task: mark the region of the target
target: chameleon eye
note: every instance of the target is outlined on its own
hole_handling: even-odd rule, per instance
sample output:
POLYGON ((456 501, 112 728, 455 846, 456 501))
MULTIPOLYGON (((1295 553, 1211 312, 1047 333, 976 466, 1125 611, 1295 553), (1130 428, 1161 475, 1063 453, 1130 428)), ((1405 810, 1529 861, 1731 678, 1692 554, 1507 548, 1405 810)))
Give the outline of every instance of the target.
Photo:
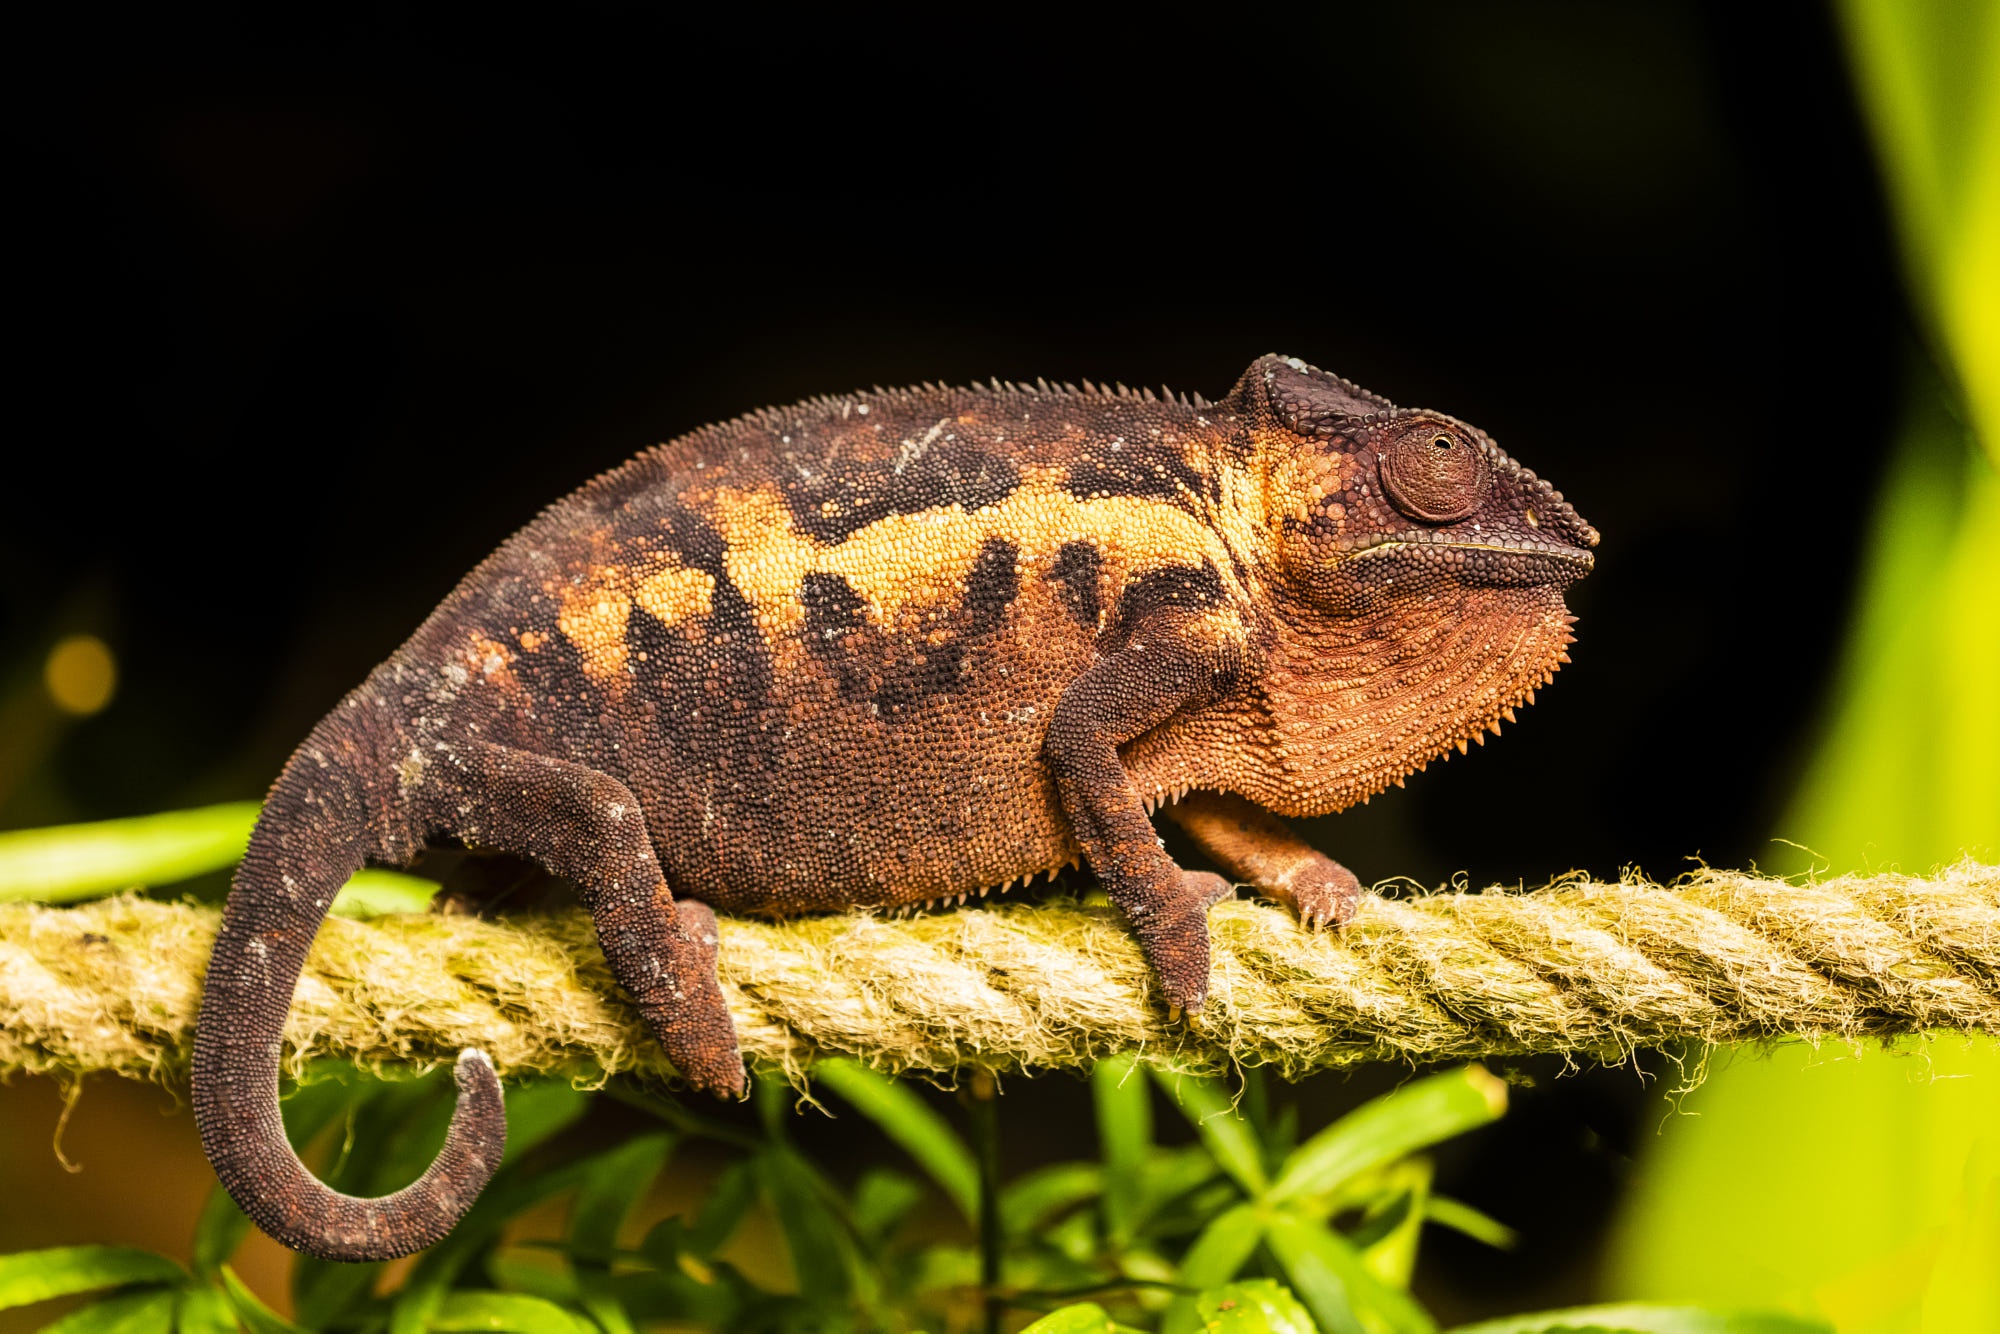
POLYGON ((1481 451, 1454 433, 1432 428, 1404 433, 1380 451, 1379 468, 1384 489, 1398 509, 1413 518, 1432 524, 1460 520, 1475 511, 1484 493, 1487 476, 1486 462, 1481 451))

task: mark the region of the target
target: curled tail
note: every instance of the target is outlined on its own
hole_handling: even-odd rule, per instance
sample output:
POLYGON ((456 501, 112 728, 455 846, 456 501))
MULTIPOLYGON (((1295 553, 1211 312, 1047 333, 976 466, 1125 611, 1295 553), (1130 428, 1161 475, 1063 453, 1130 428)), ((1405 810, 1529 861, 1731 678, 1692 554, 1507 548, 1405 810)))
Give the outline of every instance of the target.
POLYGON ((313 938, 336 892, 369 857, 395 857, 410 850, 411 838, 385 804, 371 799, 365 775, 378 771, 380 747, 359 743, 354 734, 368 714, 352 696, 292 757, 269 798, 232 887, 209 964, 192 1058, 192 1104, 204 1150, 223 1186, 258 1227, 290 1248, 330 1260, 363 1261, 399 1257, 436 1243, 460 1220, 499 1165, 506 1132, 499 1081, 486 1054, 468 1049, 456 1062, 458 1100, 441 1153, 420 1179, 392 1195, 368 1200, 336 1192, 311 1175, 289 1144, 280 1116, 278 1080, 283 1026, 313 938))

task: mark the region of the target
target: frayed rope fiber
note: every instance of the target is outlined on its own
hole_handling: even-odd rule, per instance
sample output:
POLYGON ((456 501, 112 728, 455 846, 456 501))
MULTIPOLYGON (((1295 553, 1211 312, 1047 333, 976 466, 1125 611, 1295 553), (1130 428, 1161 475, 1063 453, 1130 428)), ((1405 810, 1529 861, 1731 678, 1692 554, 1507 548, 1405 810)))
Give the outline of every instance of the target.
MULTIPOLYGON (((1705 869, 1672 885, 1568 879, 1531 891, 1366 899, 1343 932, 1307 933, 1283 910, 1247 901, 1221 903, 1210 916, 1215 961, 1209 1003, 1199 1015, 1171 1020, 1132 938, 1114 909, 1065 900, 890 917, 856 914, 767 922, 722 918, 721 976, 745 1051, 757 1064, 797 1075, 821 1055, 849 1055, 891 1072, 1013 1071, 1078 1066, 1128 1050, 1177 1069, 1210 1073, 1234 1062, 1269 1065, 1288 1076, 1372 1061, 1418 1062, 1546 1053, 1609 1061, 1667 1042, 1883 1036, 1940 1028, 2000 1034, 2000 869, 1965 861, 1928 879, 1889 874, 1800 883, 1705 869)), ((479 1046, 507 1073, 595 1079, 627 1070, 664 1076, 669 1069, 611 980, 585 915, 572 911, 494 921, 440 914, 326 922, 301 980, 287 1031, 289 1069, 330 1057, 375 1068, 425 1068, 479 1046)), ((183 1078, 216 909, 125 896, 72 907, 0 905, 0 1072, 113 1073, 172 1081, 183 1078)))

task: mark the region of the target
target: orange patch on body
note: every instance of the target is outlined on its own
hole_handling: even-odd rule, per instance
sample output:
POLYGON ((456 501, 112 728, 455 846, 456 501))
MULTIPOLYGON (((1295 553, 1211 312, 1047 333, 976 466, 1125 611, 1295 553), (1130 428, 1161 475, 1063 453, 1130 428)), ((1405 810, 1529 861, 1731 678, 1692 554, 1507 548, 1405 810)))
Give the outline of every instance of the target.
POLYGON ((703 498, 726 543, 725 566, 729 578, 753 605, 755 622, 770 644, 795 632, 805 619, 799 594, 808 573, 842 576, 866 604, 877 624, 894 624, 907 610, 953 603, 987 542, 997 539, 1013 543, 1023 567, 1047 561, 1067 542, 1090 542, 1125 576, 1208 558, 1229 577, 1231 551, 1256 552, 1263 519, 1256 486, 1247 478, 1231 478, 1215 528, 1177 507, 1137 498, 1104 495, 1081 500, 1062 489, 1062 474, 1054 471, 1028 480, 1002 502, 969 511, 953 505, 882 517, 835 544, 823 544, 796 530, 784 501, 765 490, 722 488, 703 498))
POLYGON ((601 684, 608 684, 623 678, 627 655, 625 632, 632 604, 631 598, 612 587, 600 586, 570 589, 565 593, 557 627, 577 650, 586 674, 601 684))
POLYGON ((715 579, 704 571, 674 566, 655 572, 639 582, 633 592, 633 601, 651 615, 668 624, 710 613, 715 579))

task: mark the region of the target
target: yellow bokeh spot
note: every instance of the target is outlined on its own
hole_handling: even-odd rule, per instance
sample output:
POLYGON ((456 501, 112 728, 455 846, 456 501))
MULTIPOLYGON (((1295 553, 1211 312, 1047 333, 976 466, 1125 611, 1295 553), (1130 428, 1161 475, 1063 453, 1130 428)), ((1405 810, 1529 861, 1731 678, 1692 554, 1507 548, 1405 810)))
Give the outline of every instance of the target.
POLYGON ((74 715, 87 716, 100 712, 110 701, 116 689, 117 671, 115 660, 109 648, 101 639, 91 635, 72 635, 58 642, 50 653, 44 668, 44 682, 50 696, 59 709, 74 715))

